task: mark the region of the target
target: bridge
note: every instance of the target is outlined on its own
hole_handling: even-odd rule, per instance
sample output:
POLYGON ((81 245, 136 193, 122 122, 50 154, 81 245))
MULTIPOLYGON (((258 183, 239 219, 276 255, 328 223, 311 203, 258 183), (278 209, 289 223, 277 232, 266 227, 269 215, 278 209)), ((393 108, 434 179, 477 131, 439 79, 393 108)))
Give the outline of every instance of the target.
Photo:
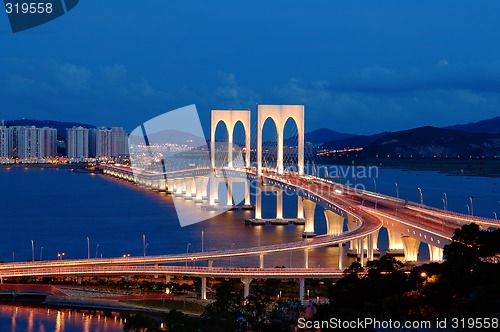
POLYGON ((25 276, 71 276, 140 275, 163 275, 168 278, 172 275, 196 276, 202 279, 202 299, 206 299, 206 278, 213 277, 240 278, 244 284, 245 295, 249 295, 249 286, 252 278, 298 278, 300 286, 300 300, 304 299, 304 279, 322 277, 334 278, 342 275, 342 257, 345 245, 350 253, 357 255, 362 267, 367 260, 373 260, 378 247, 378 235, 381 228, 386 227, 389 239, 389 252, 403 254, 407 262, 416 261, 420 242, 428 244, 431 261, 443 261, 443 247, 451 242, 454 230, 464 224, 474 222, 484 228, 500 226, 498 221, 434 208, 369 191, 349 187, 321 177, 317 174, 306 174, 304 167, 304 107, 297 105, 259 105, 257 120, 257 141, 256 166, 250 163, 250 110, 212 110, 210 154, 210 165, 197 165, 182 169, 166 169, 164 165, 157 169, 151 169, 108 164, 100 168, 104 174, 153 190, 167 192, 179 199, 192 202, 201 216, 207 210, 223 210, 239 205, 244 208, 251 208, 251 189, 255 190, 255 216, 247 222, 259 225, 267 221, 262 218, 262 194, 271 191, 276 194, 276 215, 272 222, 289 222, 283 216, 283 194, 297 195, 297 214, 293 221, 304 225, 303 240, 288 243, 245 248, 183 254, 150 256, 9 263, 0 265, 0 279, 25 276), (329 268, 309 268, 308 252, 311 248, 324 247, 338 244, 339 252, 338 266, 329 268), (290 118, 296 123, 298 131, 297 163, 294 170, 284 168, 284 126, 290 118), (272 253, 292 251, 304 251, 304 268, 288 268, 280 269, 265 267, 265 256, 272 253), (277 131, 277 155, 275 168, 263 165, 263 146, 262 133, 264 124, 269 118, 275 123, 277 131), (221 268, 212 266, 214 260, 242 256, 259 256, 259 268, 221 268), (216 165, 215 135, 218 122, 224 122, 228 131, 227 164, 216 165), (239 160, 232 155, 238 152, 233 147, 233 132, 237 123, 241 123, 245 131, 245 142, 244 157, 239 160), (317 208, 323 209, 326 222, 326 234, 317 235, 314 215, 317 208), (166 265, 189 261, 208 261, 207 267, 178 266, 166 265), (238 182, 244 182, 244 194, 237 197, 233 190, 233 185, 238 182), (224 202, 219 202, 221 191, 228 199, 224 202))

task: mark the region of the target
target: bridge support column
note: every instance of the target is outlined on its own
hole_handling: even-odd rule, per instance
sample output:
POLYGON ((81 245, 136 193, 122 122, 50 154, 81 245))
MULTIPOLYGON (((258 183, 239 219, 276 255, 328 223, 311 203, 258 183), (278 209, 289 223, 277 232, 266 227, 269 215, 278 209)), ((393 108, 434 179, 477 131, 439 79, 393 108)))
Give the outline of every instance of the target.
POLYGON ((259 268, 262 269, 264 268, 264 254, 260 254, 259 257, 259 268))
POLYGON ((0 284, 3 284, 3 277, 0 277, 0 284))
POLYGON ((196 195, 195 196, 195 203, 202 203, 203 197, 203 190, 204 178, 200 177, 196 177, 195 180, 196 195))
POLYGON ((361 267, 364 267, 364 247, 365 239, 363 238, 361 239, 359 239, 359 245, 360 249, 359 251, 360 261, 361 267))
MULTIPOLYGON (((360 223, 358 219, 351 215, 347 214, 347 227, 349 231, 352 231, 360 227, 360 223)), ((349 248, 348 255, 358 255, 359 253, 359 241, 355 240, 351 240, 350 243, 349 248)))
POLYGON ((301 303, 304 303, 305 287, 305 280, 304 278, 300 278, 299 281, 299 299, 301 303))
POLYGON ((183 186, 182 182, 183 183, 182 179, 174 179, 173 182, 174 180, 175 193, 175 197, 182 197, 183 193, 182 194, 183 186))
POLYGON ((252 278, 242 278, 241 280, 244 285, 244 304, 247 304, 247 299, 249 295, 250 284, 252 280, 252 278))
POLYGON ((388 254, 402 254, 404 251, 404 246, 402 241, 402 237, 401 233, 387 229, 389 242, 388 254))
POLYGON ((166 275, 165 278, 165 283, 170 283, 171 281, 171 276, 170 275, 166 275))
POLYGON ((437 262, 442 262, 443 260, 443 249, 438 247, 433 246, 429 244, 428 243, 430 257, 430 261, 437 262))
POLYGON ((203 177, 202 186, 202 191, 201 189, 202 195, 202 200, 208 200, 208 191, 209 177, 203 177))
POLYGON ((245 206, 249 206, 251 205, 250 194, 250 179, 248 179, 244 182, 245 190, 245 197, 244 204, 245 206))
POLYGON ((310 249, 306 248, 304 250, 304 268, 307 269, 309 268, 309 250, 310 249))
POLYGON ((326 209, 325 208, 324 213, 327 224, 327 234, 333 236, 341 234, 343 232, 343 228, 344 218, 330 210, 326 209))
POLYGON ((420 241, 416 239, 412 238, 408 236, 402 236, 402 242, 404 246, 404 249, 405 261, 409 262, 410 261, 417 261, 418 257, 418 250, 420 243, 420 241))
MULTIPOLYGON (((154 274, 153 279, 158 279, 159 277, 159 275, 155 275, 154 274)), ((159 264, 154 264, 154 267, 157 268, 159 267, 159 264)))
POLYGON ((262 194, 263 186, 261 182, 259 180, 257 186, 256 191, 256 195, 255 199, 256 201, 255 214, 255 219, 262 219, 262 194))
POLYGON ((373 261, 374 257, 374 245, 373 247, 374 234, 372 233, 373 234, 369 234, 367 238, 367 261, 373 261))
POLYGON ((310 200, 304 199, 303 202, 304 206, 305 220, 305 225, 304 232, 302 236, 303 237, 305 238, 317 236, 314 232, 314 215, 316 204, 310 200))
POLYGON ((276 194, 276 219, 283 219, 283 192, 281 189, 277 189, 276 194))
POLYGON ((192 178, 185 178, 183 182, 185 187, 185 192, 184 196, 185 200, 192 200, 193 185, 194 179, 192 178))
POLYGON ((205 300, 207 299, 206 295, 207 285, 207 280, 205 276, 201 277, 201 300, 205 300))
POLYGON ((304 213, 303 202, 303 198, 300 196, 298 196, 297 204, 298 208, 297 213, 297 219, 304 219, 304 213))
POLYGON ((81 276, 78 276, 77 279, 77 284, 80 285, 82 284, 82 280, 81 276))
POLYGON ((343 243, 339 243, 339 247, 338 256, 339 256, 338 261, 338 268, 339 270, 343 270, 343 266, 342 262, 343 256, 343 243))
POLYGON ((213 267, 213 260, 208 260, 207 265, 209 268, 213 267))
POLYGON ((215 176, 211 176, 209 180, 210 184, 210 188, 209 205, 213 206, 214 205, 217 203, 218 203, 218 182, 216 177, 215 176))
POLYGON ((176 193, 175 192, 175 188, 174 183, 175 181, 172 179, 167 178, 166 181, 166 187, 167 193, 172 194, 176 193))
POLYGON ((233 206, 233 201, 232 188, 233 184, 232 180, 228 177, 226 181, 227 185, 227 206, 233 206))

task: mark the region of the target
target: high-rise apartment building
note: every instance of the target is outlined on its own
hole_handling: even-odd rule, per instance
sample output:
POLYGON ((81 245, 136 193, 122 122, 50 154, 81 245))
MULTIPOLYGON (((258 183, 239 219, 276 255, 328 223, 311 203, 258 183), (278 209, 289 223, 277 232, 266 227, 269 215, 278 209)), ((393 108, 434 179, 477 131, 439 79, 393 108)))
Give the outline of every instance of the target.
POLYGON ((13 132, 12 128, 7 127, 3 126, 3 121, 0 126, 0 158, 12 158, 13 156, 13 132))
POLYGON ((111 156, 116 158, 120 155, 123 155, 128 153, 128 138, 127 134, 123 128, 121 127, 112 127, 111 130, 111 156))
POLYGON ((89 158, 89 129, 81 127, 75 127, 67 129, 67 154, 69 158, 89 158))

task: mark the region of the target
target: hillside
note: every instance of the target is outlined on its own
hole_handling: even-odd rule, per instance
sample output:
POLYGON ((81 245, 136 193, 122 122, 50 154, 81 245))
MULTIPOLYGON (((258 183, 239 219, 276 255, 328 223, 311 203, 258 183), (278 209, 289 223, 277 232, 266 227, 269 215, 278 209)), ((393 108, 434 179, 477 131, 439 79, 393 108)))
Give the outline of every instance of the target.
POLYGON ((500 133, 500 116, 493 118, 473 123, 464 124, 445 127, 445 129, 459 130, 462 131, 480 133, 496 133, 496 134, 500 133))
POLYGON ((500 134, 474 133, 426 126, 414 129, 396 132, 387 134, 366 146, 361 155, 365 157, 387 156, 394 157, 445 157, 456 158, 460 157, 464 158, 475 157, 496 157, 500 156, 500 134))

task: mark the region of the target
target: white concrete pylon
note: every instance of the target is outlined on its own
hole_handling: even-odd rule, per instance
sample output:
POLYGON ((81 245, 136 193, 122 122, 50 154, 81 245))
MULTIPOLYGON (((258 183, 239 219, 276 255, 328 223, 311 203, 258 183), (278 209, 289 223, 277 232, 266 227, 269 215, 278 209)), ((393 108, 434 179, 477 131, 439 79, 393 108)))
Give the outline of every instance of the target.
POLYGON ((250 284, 253 279, 251 278, 241 278, 241 280, 244 285, 244 301, 245 305, 247 303, 247 299, 249 295, 250 284))
POLYGON ((196 195, 195 196, 195 203, 201 203, 203 199, 203 192, 204 178, 202 177, 196 177, 195 180, 196 195))
POLYGON ((430 244, 428 244, 429 251, 430 257, 430 261, 435 262, 442 262, 443 260, 443 249, 432 245, 430 244))
POLYGON ((314 222, 314 216, 316 204, 312 201, 304 198, 303 202, 305 217, 305 225, 304 230, 303 237, 314 237, 315 235, 314 222))
POLYGON ((207 279, 204 275, 202 278, 201 276, 201 300, 206 300, 207 298, 206 294, 207 290, 207 279))
POLYGON ((325 217, 327 224, 327 234, 333 236, 341 234, 343 231, 344 217, 337 214, 330 210, 326 209, 324 211, 325 217))
POLYGON ((402 236, 402 242, 404 247, 404 251, 405 261, 409 262, 413 261, 417 261, 418 257, 418 251, 420 243, 420 241, 411 237, 407 236, 402 236))
POLYGON ((298 131, 298 148, 297 152, 298 160, 298 170, 299 174, 303 174, 304 168, 304 105, 259 105, 258 108, 257 147, 257 168, 258 174, 262 174, 262 155, 263 149, 262 145, 263 141, 262 132, 265 121, 269 118, 275 123, 277 131, 278 142, 277 151, 277 170, 279 174, 283 174, 283 144, 284 128, 288 119, 291 118, 295 121, 298 131))
POLYGON ((283 191, 280 189, 279 188, 276 192, 276 219, 283 219, 283 191))
POLYGON ((387 229, 389 242, 389 250, 403 250, 404 248, 404 246, 402 240, 401 233, 399 233, 390 229, 387 229))
POLYGON ((228 131, 228 165, 226 166, 232 167, 232 144, 234 140, 233 134, 235 126, 239 122, 243 125, 245 133, 245 167, 250 167, 250 145, 251 131, 250 110, 212 110, 211 119, 211 160, 212 168, 215 168, 215 133, 218 123, 222 121, 225 124, 228 131))

